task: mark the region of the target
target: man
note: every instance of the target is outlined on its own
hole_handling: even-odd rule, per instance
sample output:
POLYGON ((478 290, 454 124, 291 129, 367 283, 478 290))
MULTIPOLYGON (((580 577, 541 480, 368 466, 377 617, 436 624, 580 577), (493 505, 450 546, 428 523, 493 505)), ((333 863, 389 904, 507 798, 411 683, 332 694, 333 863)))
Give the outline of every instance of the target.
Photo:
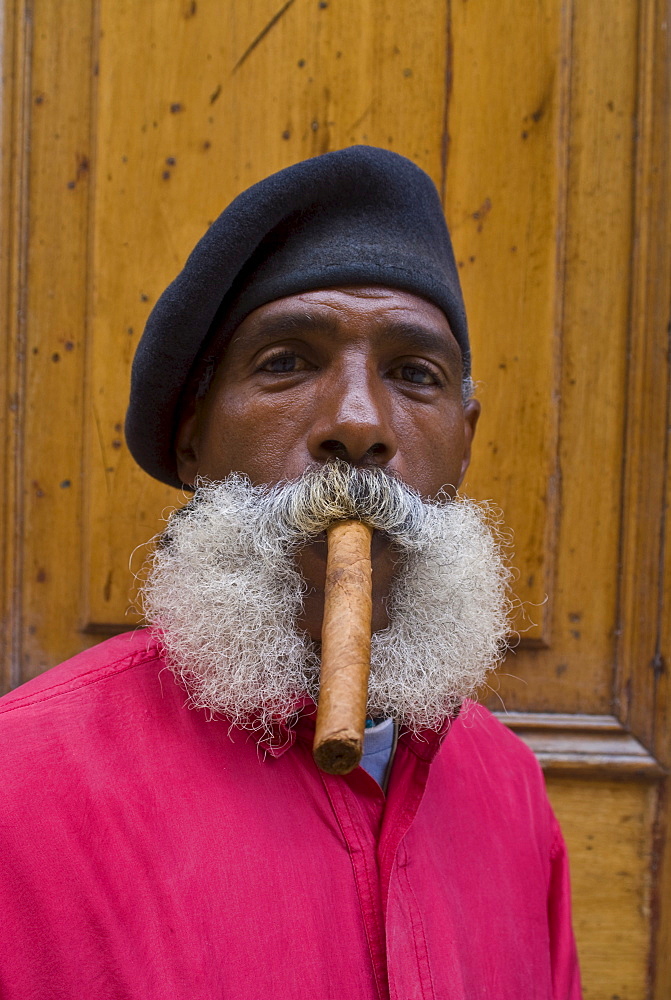
POLYGON ((312 159, 268 178, 236 199, 211 228, 152 312, 135 360, 126 438, 140 466, 163 482, 195 487, 194 499, 172 517, 158 542, 144 593, 150 629, 110 640, 22 687, 2 701, 0 731, 7 784, 2 822, 0 994, 5 998, 300 998, 578 998, 580 991, 572 933, 565 849, 532 754, 484 710, 465 703, 502 653, 506 631, 506 569, 485 513, 455 494, 466 470, 480 407, 471 394, 468 336, 457 272, 437 193, 426 175, 406 159, 381 150, 358 146, 312 159), (362 766, 343 777, 320 773, 311 757, 323 606, 326 525, 348 516, 373 524, 373 634, 368 708, 370 733, 362 766))

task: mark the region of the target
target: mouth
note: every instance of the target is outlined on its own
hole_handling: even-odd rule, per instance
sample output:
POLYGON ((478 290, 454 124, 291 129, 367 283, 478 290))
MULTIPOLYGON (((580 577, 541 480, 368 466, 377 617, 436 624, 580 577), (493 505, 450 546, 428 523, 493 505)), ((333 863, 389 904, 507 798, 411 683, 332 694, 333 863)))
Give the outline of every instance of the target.
MULTIPOLYGON (((322 532, 301 547, 297 554, 297 558, 300 565, 302 553, 309 551, 311 555, 320 563, 326 566, 328 551, 326 532, 322 532)), ((374 530, 371 545, 371 557, 373 561, 391 551, 391 539, 385 532, 374 530)))
MULTIPOLYGON (((296 562, 301 573, 309 588, 308 593, 323 597, 328 553, 326 533, 322 533, 304 546, 296 554, 296 562)), ((388 594, 398 561, 398 554, 393 550, 391 538, 383 532, 375 531, 372 538, 371 549, 371 557, 373 573, 373 597, 379 598, 388 594)))
MULTIPOLYGON (((296 564, 307 586, 301 620, 302 625, 315 641, 320 641, 323 612, 324 592, 328 551, 325 531, 296 552, 296 564)), ((399 554, 393 550, 391 538, 382 531, 374 531, 371 548, 372 571, 372 593, 373 605, 372 628, 374 632, 384 629, 389 623, 387 612, 387 603, 396 571, 399 554)))

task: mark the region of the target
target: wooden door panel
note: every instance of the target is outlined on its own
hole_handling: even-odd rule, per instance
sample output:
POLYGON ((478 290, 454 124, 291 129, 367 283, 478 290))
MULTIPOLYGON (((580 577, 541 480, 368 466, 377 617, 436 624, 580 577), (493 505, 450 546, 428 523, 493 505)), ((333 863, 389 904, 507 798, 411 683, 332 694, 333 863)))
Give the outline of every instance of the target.
POLYGON ((546 647, 551 640, 549 593, 553 592, 556 505, 556 461, 559 310, 562 292, 560 267, 563 212, 565 122, 568 83, 558 56, 568 45, 561 6, 524 3, 519 5, 515 26, 525 36, 518 46, 500 45, 510 30, 511 7, 464 4, 455 6, 452 23, 453 67, 448 123, 450 142, 445 183, 445 200, 466 299, 473 347, 474 373, 483 407, 478 443, 465 488, 473 495, 496 500, 515 536, 516 593, 529 609, 517 617, 525 648, 546 647))
POLYGON ((653 887, 650 874, 653 857, 653 829, 657 799, 656 784, 613 780, 599 782, 597 796, 591 781, 580 778, 568 779, 549 776, 548 790, 562 827, 572 862, 571 868, 574 924, 584 976, 584 999, 641 998, 648 996, 650 919, 653 903, 653 887))
POLYGON ((631 42, 637 31, 637 7, 626 3, 559 5, 515 5, 519 20, 534 24, 533 43, 498 54, 511 12, 500 7, 499 22, 490 27, 492 12, 488 5, 456 5, 452 126, 457 136, 448 165, 448 189, 458 198, 453 225, 473 334, 477 376, 482 382, 483 417, 468 486, 474 495, 497 498, 514 533, 520 598, 528 602, 527 619, 539 624, 527 632, 523 619, 520 648, 509 660, 497 690, 507 708, 601 713, 610 711, 616 607, 628 316, 637 53, 631 42), (468 88, 475 73, 480 83, 475 115, 468 88), (475 218, 482 203, 492 204, 484 222, 475 218))

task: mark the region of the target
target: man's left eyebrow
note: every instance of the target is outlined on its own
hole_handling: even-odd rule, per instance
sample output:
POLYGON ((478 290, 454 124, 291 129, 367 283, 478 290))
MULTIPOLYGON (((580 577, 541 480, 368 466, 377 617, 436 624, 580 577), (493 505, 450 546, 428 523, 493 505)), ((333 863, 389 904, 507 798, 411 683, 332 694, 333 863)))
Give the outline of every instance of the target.
POLYGON ((461 361, 461 353, 453 336, 434 330, 420 324, 400 322, 394 322, 386 326, 386 332, 401 339, 411 341, 414 349, 442 355, 448 359, 457 363, 461 361))

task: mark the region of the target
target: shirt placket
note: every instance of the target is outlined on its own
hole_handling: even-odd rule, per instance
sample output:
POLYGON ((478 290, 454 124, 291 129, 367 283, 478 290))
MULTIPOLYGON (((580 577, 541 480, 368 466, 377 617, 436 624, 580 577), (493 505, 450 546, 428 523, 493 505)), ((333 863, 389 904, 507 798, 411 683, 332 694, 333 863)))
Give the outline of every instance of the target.
POLYGON ((358 769, 352 775, 341 777, 322 774, 322 779, 344 838, 350 857, 376 984, 379 1000, 388 1000, 389 992, 387 977, 384 924, 383 924, 377 851, 378 833, 384 808, 384 797, 381 790, 370 776, 358 769))
POLYGON ((389 910, 391 879, 400 879, 403 885, 408 921, 407 933, 413 941, 413 951, 416 963, 415 974, 417 989, 411 996, 399 995, 395 983, 394 953, 385 945, 387 960, 387 975, 390 1000, 434 1000, 435 994, 421 908, 411 884, 409 868, 411 862, 404 844, 404 839, 419 810, 428 778, 431 761, 439 748, 440 736, 430 733, 430 740, 411 748, 407 737, 399 742, 378 844, 378 862, 383 918, 386 932, 390 917, 389 910))

